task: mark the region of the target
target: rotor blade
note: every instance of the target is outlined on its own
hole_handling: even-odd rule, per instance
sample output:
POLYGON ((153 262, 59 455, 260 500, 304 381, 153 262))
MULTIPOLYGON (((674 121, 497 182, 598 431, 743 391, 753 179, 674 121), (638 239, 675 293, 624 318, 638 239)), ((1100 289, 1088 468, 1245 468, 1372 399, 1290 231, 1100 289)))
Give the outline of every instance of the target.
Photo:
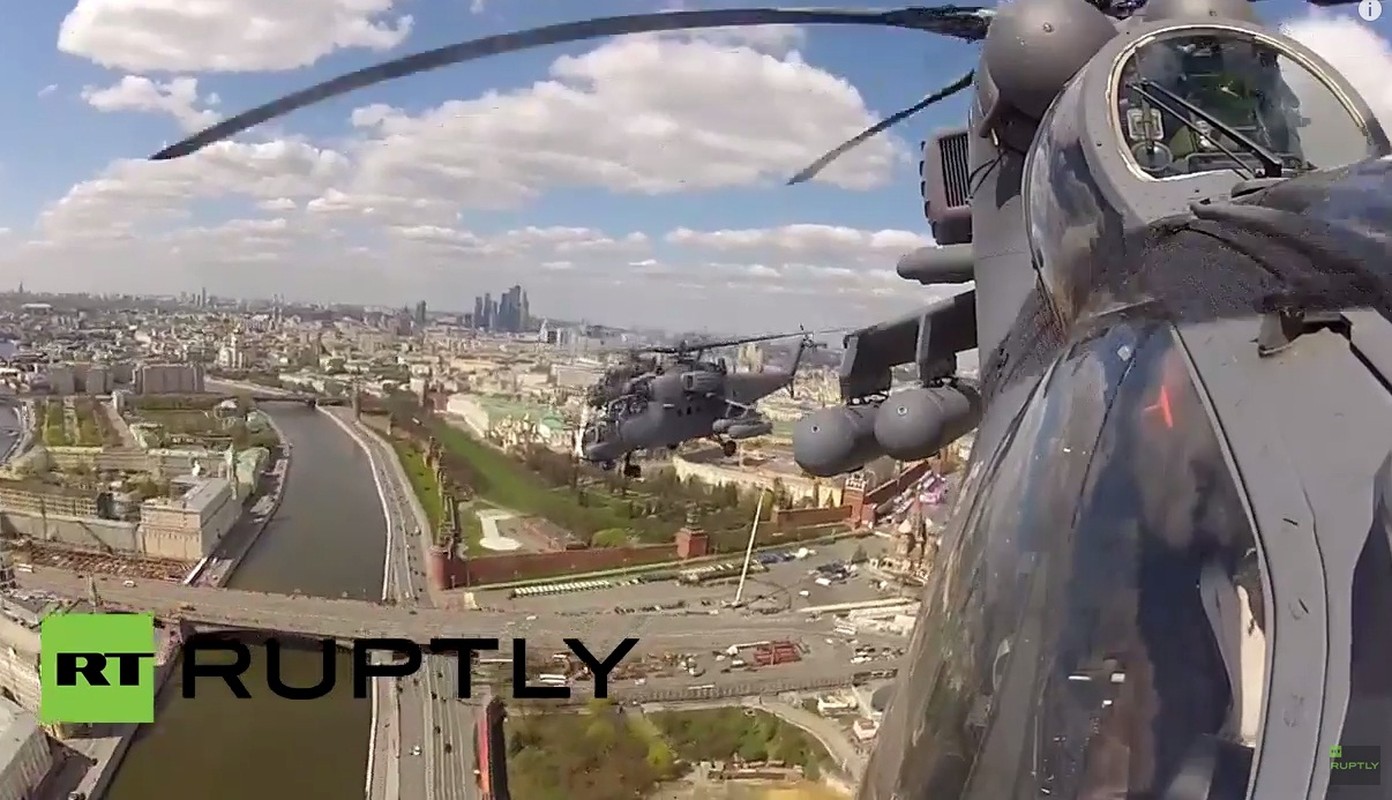
POLYGON ((913 7, 890 10, 753 8, 666 12, 616 16, 557 24, 466 41, 397 58, 333 78, 236 115, 157 152, 150 160, 165 160, 186 156, 246 129, 314 103, 378 83, 484 57, 544 46, 618 35, 703 28, 817 24, 882 26, 928 31, 973 41, 983 38, 992 13, 988 8, 949 6, 913 7))
POLYGON ((757 336, 723 340, 702 341, 678 346, 668 346, 648 348, 647 352, 663 354, 670 354, 687 353, 736 346, 748 343, 753 343, 802 336, 814 336, 838 332, 847 329, 828 329, 817 331, 799 331, 787 333, 768 334, 757 336))
POLYGON ((788 180, 787 185, 794 185, 810 180, 841 156, 883 131, 938 102, 962 91, 970 86, 974 77, 974 72, 969 72, 952 84, 926 97, 917 103, 891 115, 833 149, 788 180))

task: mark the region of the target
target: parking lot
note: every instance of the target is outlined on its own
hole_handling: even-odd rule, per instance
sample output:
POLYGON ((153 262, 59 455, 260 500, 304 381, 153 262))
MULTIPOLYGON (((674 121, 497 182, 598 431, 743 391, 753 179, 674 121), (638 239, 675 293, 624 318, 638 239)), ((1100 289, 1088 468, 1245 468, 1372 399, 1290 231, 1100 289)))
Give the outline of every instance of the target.
MULTIPOLYGON (((867 538, 860 540, 846 540, 813 548, 809 557, 769 565, 762 571, 751 570, 743 598, 746 603, 774 608, 795 610, 810 606, 873 600, 898 596, 903 592, 891 586, 882 592, 875 576, 864 570, 842 582, 826 586, 818 585, 810 571, 816 567, 835 561, 847 562, 859 547, 872 557, 886 550, 889 544, 885 539, 867 538)), ((738 581, 737 577, 692 586, 672 580, 650 582, 550 595, 510 598, 506 590, 481 590, 476 596, 480 607, 547 613, 560 611, 638 609, 684 602, 691 608, 718 607, 722 601, 733 601, 738 581)))

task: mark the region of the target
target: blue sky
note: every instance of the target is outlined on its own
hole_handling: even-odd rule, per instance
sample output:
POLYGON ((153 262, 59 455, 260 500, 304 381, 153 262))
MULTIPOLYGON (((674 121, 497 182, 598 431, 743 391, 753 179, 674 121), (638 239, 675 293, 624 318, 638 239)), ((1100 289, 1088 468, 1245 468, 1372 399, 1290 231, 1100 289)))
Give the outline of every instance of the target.
MULTIPOLYGON (((173 119, 141 114, 98 114, 76 96, 84 85, 107 85, 124 74, 57 51, 58 30, 72 3, 19 3, 15 20, 0 32, 0 52, 23 66, 0 74, 0 94, 25 125, 5 126, 0 135, 7 189, 0 203, 0 225, 18 229, 33 221, 37 208, 62 196, 69 186, 93 175, 114 158, 144 157, 181 133, 173 119), (39 98, 41 88, 57 84, 55 93, 39 98)), ((602 192, 564 193, 499 221, 605 227, 621 216, 637 229, 660 230, 682 223, 690 227, 750 227, 788 222, 823 222, 869 228, 923 228, 913 165, 881 192, 854 193, 807 186, 667 197, 655 204, 602 192)), ((900 30, 853 29, 814 30, 802 52, 807 60, 851 81, 874 110, 887 113, 914 101, 930 88, 951 82, 970 68, 975 46, 900 30)), ((341 135, 344 118, 354 106, 383 102, 417 112, 449 99, 476 96, 490 89, 523 86, 545 76, 548 65, 560 54, 587 52, 594 42, 519 53, 425 74, 377 87, 300 112, 284 121, 284 127, 315 138, 341 135)), ((495 0, 480 14, 471 13, 468 0, 417 1, 398 5, 415 19, 413 35, 387 55, 433 48, 461 39, 572 19, 559 4, 495 0)), ((335 52, 307 69, 261 74, 207 74, 199 82, 222 98, 221 107, 233 112, 376 60, 372 51, 356 49, 335 52)), ((965 112, 964 101, 956 100, 901 131, 906 140, 940 125, 950 125, 965 112)), ((635 0, 583 3, 589 15, 634 13, 664 6, 635 0)), ((853 2, 839 5, 873 7, 878 4, 853 2)))
MULTIPOLYGON (((685 324, 719 315, 778 323, 865 322, 924 301, 925 290, 890 280, 894 254, 927 230, 921 215, 914 147, 929 131, 961 121, 966 102, 959 97, 899 128, 895 152, 885 146, 844 168, 883 178, 871 189, 853 190, 825 183, 783 188, 779 181, 803 155, 834 146, 865 112, 882 116, 955 79, 971 67, 975 47, 940 37, 883 29, 813 29, 799 40, 757 47, 767 59, 764 80, 789 87, 762 125, 787 114, 788 148, 762 129, 746 131, 777 167, 750 175, 763 154, 750 151, 729 168, 708 157, 737 145, 720 137, 750 122, 733 72, 681 83, 656 67, 635 75, 618 49, 586 72, 682 110, 678 115, 695 149, 661 148, 632 155, 650 174, 609 178, 636 144, 614 141, 603 124, 525 132, 552 142, 585 138, 613 161, 605 170, 566 163, 561 145, 532 165, 526 155, 471 156, 467 185, 498 188, 455 203, 461 172, 431 174, 394 156, 364 161, 357 142, 375 130, 348 125, 354 109, 385 103, 401 124, 446 102, 528 89, 562 56, 582 58, 605 45, 595 42, 509 55, 385 84, 305 110, 240 138, 250 144, 280 139, 331 151, 298 185, 270 186, 267 178, 237 173, 214 179, 195 163, 164 174, 112 162, 143 157, 186 132, 173 113, 117 104, 101 111, 83 96, 137 75, 161 84, 182 77, 197 78, 197 109, 229 113, 376 60, 465 38, 575 18, 563 9, 583 7, 587 15, 655 10, 657 4, 633 0, 559 4, 490 0, 477 14, 468 0, 208 0, 200 7, 224 10, 213 31, 181 17, 189 8, 176 0, 69 0, 12 4, 0 41, 9 68, 0 72, 0 90, 11 121, 0 128, 0 224, 0 284, 23 280, 31 287, 65 290, 210 291, 398 304, 422 298, 439 308, 465 308, 472 294, 522 281, 546 314, 652 324, 685 324), (395 48, 331 47, 310 66, 290 69, 269 62, 323 33, 336 8, 379 8, 364 21, 392 26, 400 15, 412 16, 411 32, 395 48), (310 200, 330 191, 359 217, 309 217, 310 200), (36 228, 40 214, 79 185, 106 177, 77 191, 84 201, 36 228), (386 205, 430 196, 431 219, 386 205), (853 84, 864 107, 831 84, 834 75, 853 84), (669 184, 685 171, 697 188, 679 191, 669 184), (512 187, 520 193, 507 204, 489 201, 512 187), (631 313, 635 300, 650 300, 658 309, 631 313), (65 18, 69 27, 66 53, 58 47, 65 18), (103 17, 122 6, 147 12, 103 17), (265 252, 231 251, 265 241, 265 252), (876 249, 855 249, 854 232, 876 249), (459 205, 453 220, 438 215, 459 205)), ((1274 0, 1259 7, 1266 20, 1303 14, 1300 3, 1274 0)), ((478 141, 431 142, 435 153, 469 151, 478 141)), ((473 108, 472 132, 494 124, 473 108)), ((413 122, 412 135, 429 135, 430 122, 413 122)), ((674 43, 672 70, 683 69, 674 43)))

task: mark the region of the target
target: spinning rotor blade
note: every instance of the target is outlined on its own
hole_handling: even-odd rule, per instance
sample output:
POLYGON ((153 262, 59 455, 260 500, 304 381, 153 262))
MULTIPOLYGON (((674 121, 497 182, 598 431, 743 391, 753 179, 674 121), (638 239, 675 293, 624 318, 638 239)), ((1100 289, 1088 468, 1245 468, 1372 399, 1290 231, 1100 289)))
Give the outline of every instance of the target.
POLYGON ((648 348, 644 348, 644 352, 673 355, 736 346, 748 343, 753 343, 801 336, 807 337, 837 332, 844 329, 829 329, 809 332, 802 330, 796 332, 772 334, 723 340, 704 341, 674 346, 663 346, 648 348))
POLYGON ((795 185, 813 178, 838 158, 874 136, 938 102, 954 95, 970 87, 975 74, 972 70, 952 84, 926 97, 914 105, 893 114, 870 127, 830 151, 788 180, 787 185, 795 185))
POLYGON ((182 157, 264 122, 312 104, 385 81, 493 55, 550 45, 618 35, 703 28, 817 24, 878 26, 935 32, 974 42, 984 37, 992 12, 986 8, 950 6, 910 7, 890 10, 753 8, 666 12, 608 17, 552 25, 466 41, 394 59, 339 76, 233 116, 158 152, 150 160, 166 160, 182 157))

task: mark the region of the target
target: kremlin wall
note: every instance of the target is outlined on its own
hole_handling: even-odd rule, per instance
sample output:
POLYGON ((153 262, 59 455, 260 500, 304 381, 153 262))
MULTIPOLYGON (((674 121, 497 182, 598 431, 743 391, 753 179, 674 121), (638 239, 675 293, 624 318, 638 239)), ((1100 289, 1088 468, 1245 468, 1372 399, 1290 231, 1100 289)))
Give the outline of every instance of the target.
MULTIPOLYGON (((428 580, 434 590, 467 588, 670 563, 675 564, 712 555, 708 536, 698 528, 686 527, 677 532, 672 543, 609 548, 593 548, 582 545, 539 552, 513 553, 472 557, 461 554, 457 544, 432 547, 426 567, 428 580)), ((933 466, 930 460, 912 465, 895 478, 869 490, 862 481, 855 478, 848 479, 842 491, 843 505, 823 508, 787 509, 775 508, 761 525, 760 544, 764 546, 788 544, 828 535, 825 527, 842 523, 853 529, 874 525, 877 508, 913 484, 933 466)))

